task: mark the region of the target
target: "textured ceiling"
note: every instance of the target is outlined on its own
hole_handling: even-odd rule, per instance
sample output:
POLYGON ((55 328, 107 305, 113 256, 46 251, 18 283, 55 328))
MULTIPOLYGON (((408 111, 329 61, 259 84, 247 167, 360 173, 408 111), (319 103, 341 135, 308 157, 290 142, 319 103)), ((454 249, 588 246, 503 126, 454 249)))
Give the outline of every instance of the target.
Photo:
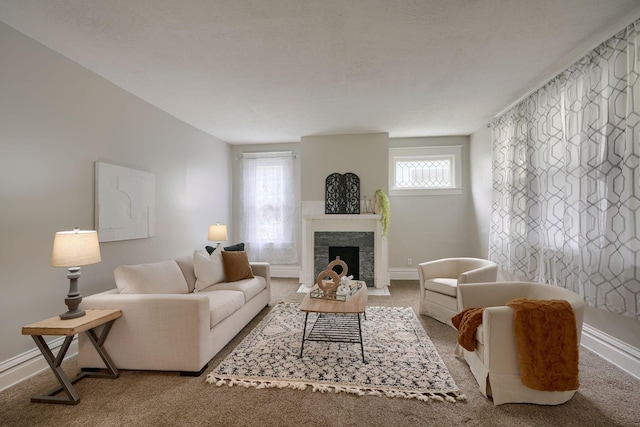
POLYGON ((640 16, 639 0, 225 0, 0 0, 0 20, 172 115, 229 143, 294 142, 307 135, 370 132, 389 132, 391 137, 469 135, 505 108, 640 16))

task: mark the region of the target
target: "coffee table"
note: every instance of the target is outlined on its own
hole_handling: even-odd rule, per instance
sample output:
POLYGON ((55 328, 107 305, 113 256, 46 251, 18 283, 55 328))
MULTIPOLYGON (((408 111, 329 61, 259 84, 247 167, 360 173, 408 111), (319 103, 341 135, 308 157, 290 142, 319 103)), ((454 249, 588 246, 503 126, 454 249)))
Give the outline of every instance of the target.
POLYGON ((362 338, 361 315, 365 314, 365 310, 368 296, 366 283, 362 282, 363 286, 346 301, 330 300, 310 297, 312 292, 319 287, 315 284, 310 293, 305 296, 300 306, 300 310, 305 312, 305 321, 303 330, 300 357, 302 357, 305 341, 360 343, 363 363, 366 363, 362 338), (317 319, 307 335, 307 326, 309 313, 318 313, 317 319))

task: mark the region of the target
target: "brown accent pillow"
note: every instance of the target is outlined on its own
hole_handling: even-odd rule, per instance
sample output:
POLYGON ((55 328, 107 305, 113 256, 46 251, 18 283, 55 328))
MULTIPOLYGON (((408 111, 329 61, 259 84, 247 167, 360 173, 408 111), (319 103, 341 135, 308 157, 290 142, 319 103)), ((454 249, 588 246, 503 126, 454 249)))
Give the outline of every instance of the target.
POLYGON ((226 279, 227 282, 233 282, 244 279, 254 278, 252 270, 250 266, 246 251, 221 251, 222 255, 226 279))

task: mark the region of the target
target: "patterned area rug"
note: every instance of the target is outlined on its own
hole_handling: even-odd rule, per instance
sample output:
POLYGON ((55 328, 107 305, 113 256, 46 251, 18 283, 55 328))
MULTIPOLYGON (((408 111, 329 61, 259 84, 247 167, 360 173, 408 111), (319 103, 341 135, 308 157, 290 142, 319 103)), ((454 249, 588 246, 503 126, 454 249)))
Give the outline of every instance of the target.
MULTIPOLYGON (((220 386, 224 385, 263 388, 290 388, 304 390, 311 386, 313 391, 328 392, 344 392, 360 395, 366 394, 411 399, 449 401, 465 400, 429 338, 410 307, 366 307, 366 319, 362 320, 363 337, 366 365, 362 360, 360 344, 347 343, 305 342, 303 358, 299 357, 305 314, 299 310, 299 305, 279 303, 259 324, 207 377, 207 382, 220 386)), ((308 333, 317 316, 311 312, 307 329, 308 333)))

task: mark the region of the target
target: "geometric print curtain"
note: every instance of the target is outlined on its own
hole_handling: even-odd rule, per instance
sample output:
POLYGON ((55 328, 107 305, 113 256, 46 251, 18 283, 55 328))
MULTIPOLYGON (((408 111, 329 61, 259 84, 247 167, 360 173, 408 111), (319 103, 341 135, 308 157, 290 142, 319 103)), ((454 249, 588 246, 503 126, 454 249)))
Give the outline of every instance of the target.
POLYGON ((493 159, 493 194, 488 257, 499 264, 502 269, 523 279, 564 287, 581 295, 590 305, 640 320, 640 57, 640 20, 592 51, 571 67, 491 123, 493 159))

